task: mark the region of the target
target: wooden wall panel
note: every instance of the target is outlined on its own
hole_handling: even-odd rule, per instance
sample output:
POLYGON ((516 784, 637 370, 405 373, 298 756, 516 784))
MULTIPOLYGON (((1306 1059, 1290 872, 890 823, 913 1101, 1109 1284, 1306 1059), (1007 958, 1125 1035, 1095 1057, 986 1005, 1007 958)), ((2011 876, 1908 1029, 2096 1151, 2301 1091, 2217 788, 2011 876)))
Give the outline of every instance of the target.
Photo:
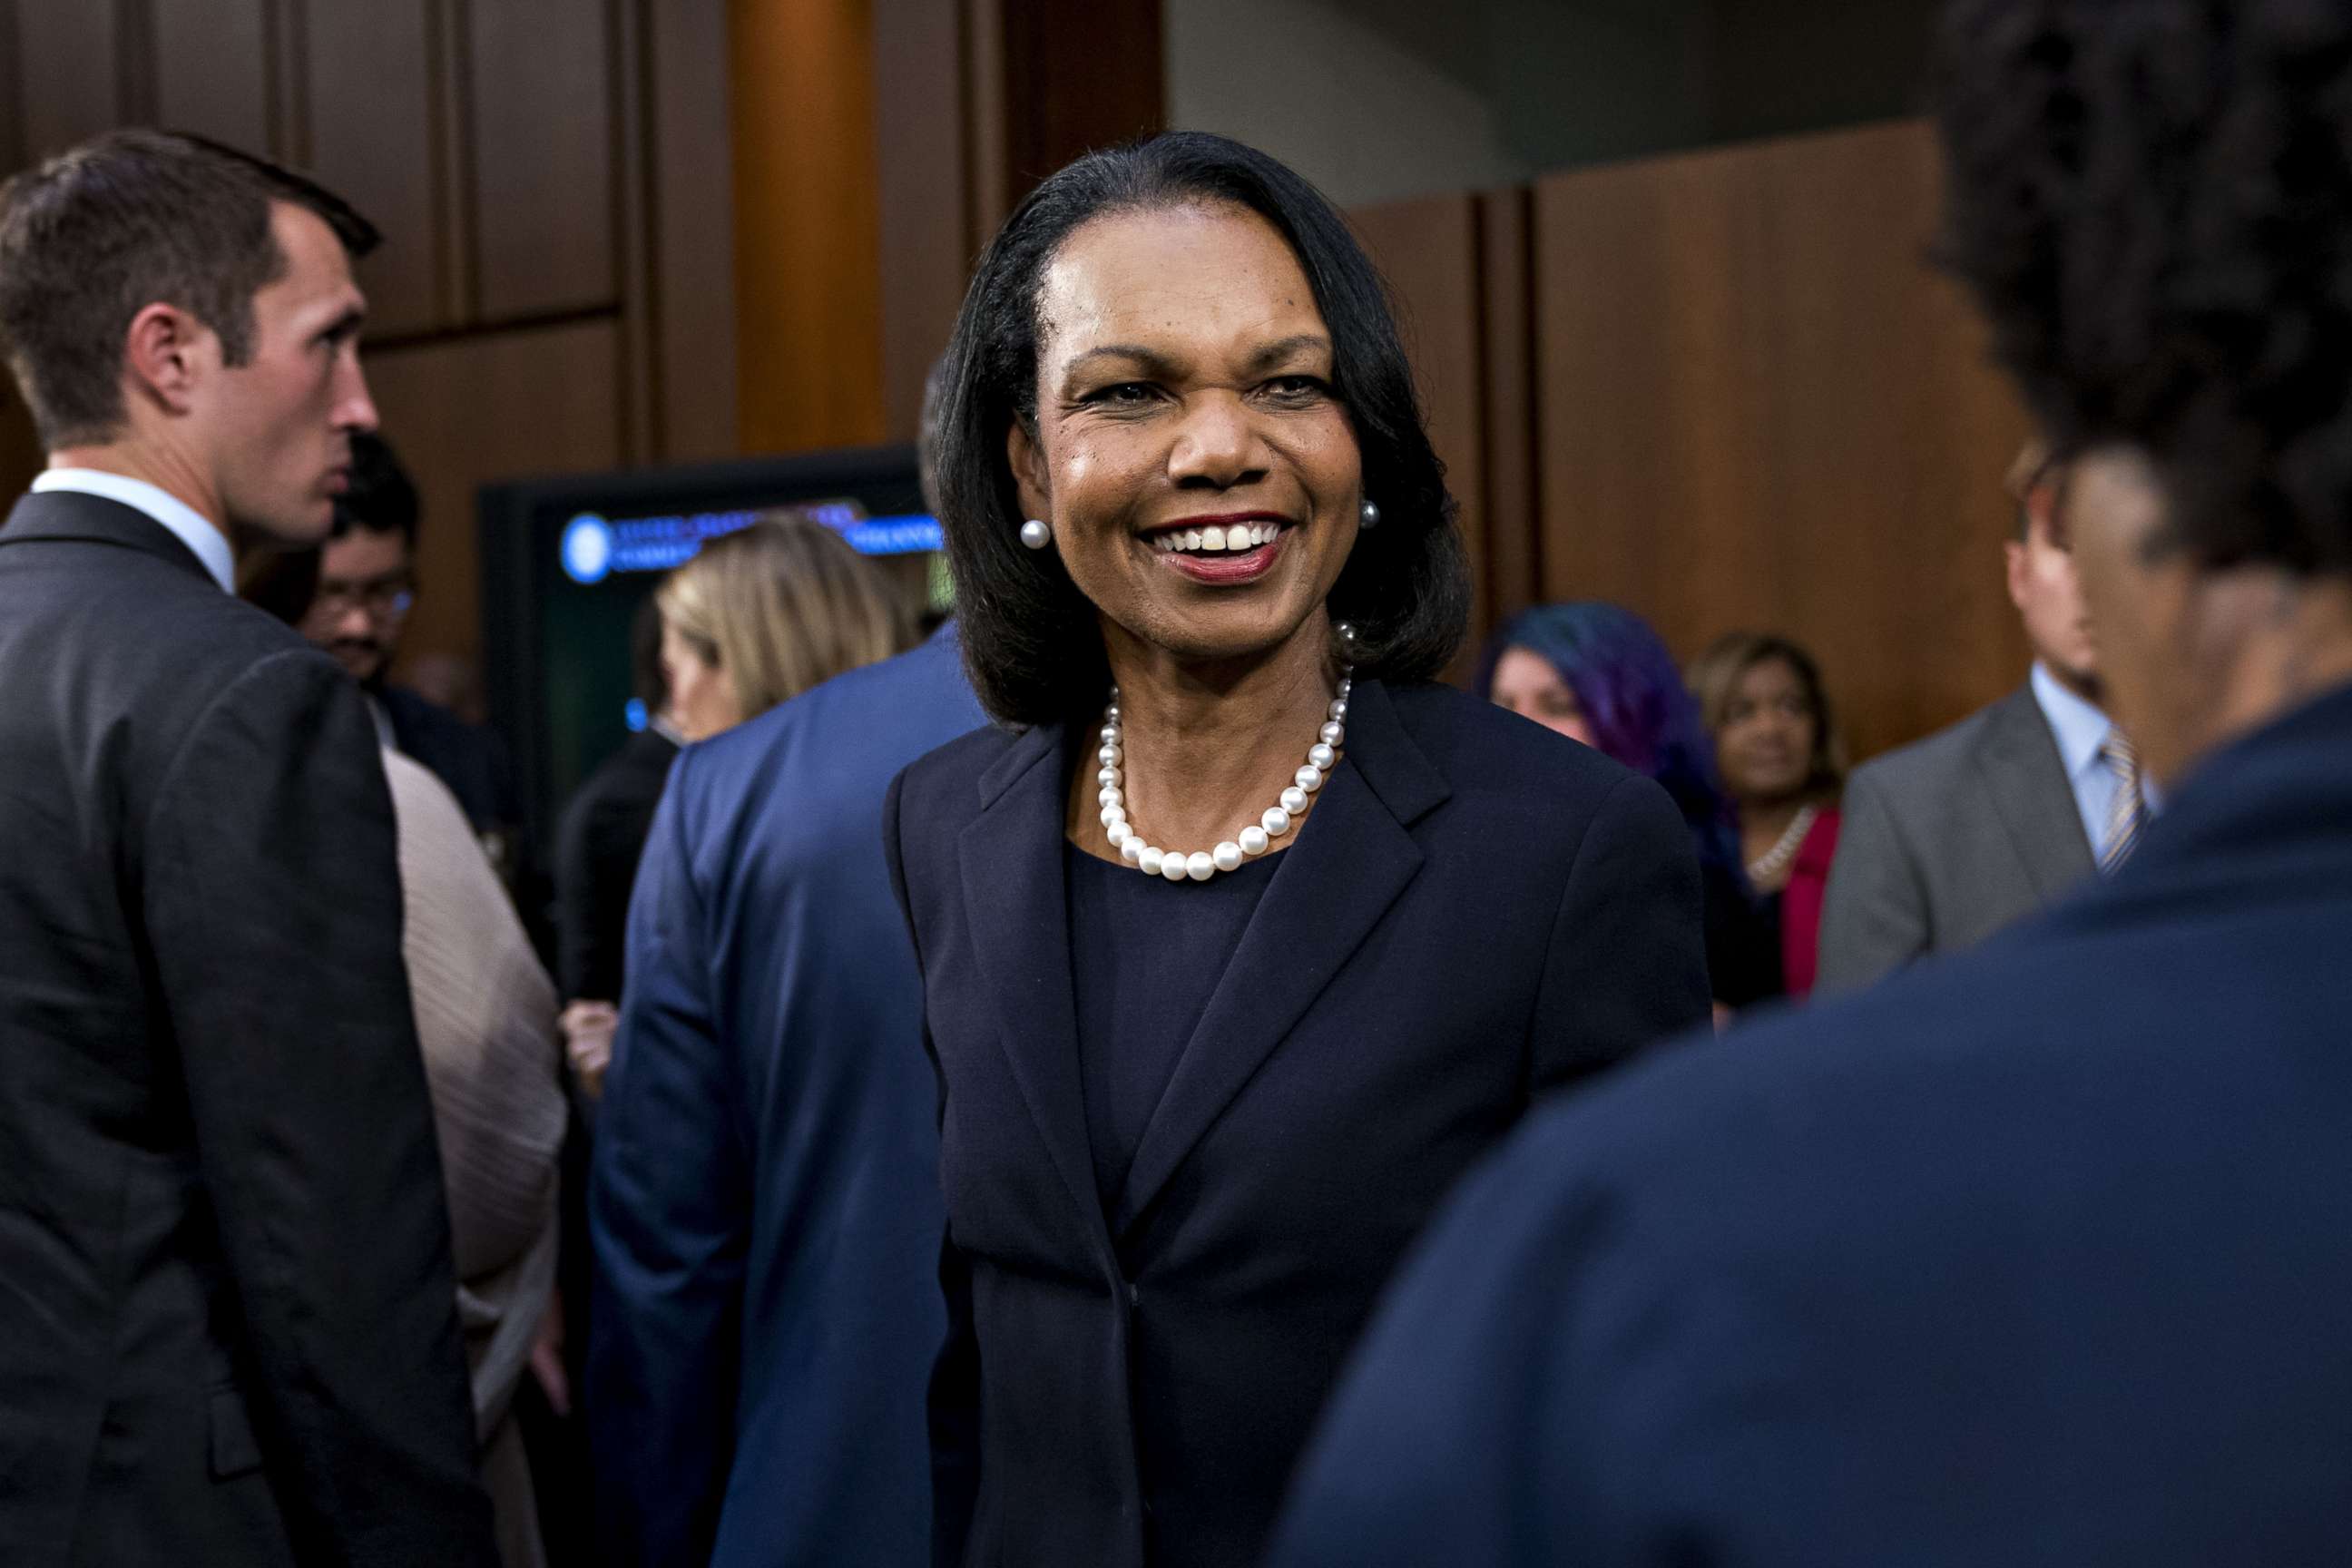
POLYGON ((617 259, 614 247, 614 68, 608 0, 478 0, 464 9, 467 25, 462 72, 473 139, 469 174, 479 313, 489 320, 608 306, 617 298, 617 259))
POLYGON ((925 376, 950 337, 973 255, 969 230, 959 7, 933 0, 871 0, 878 248, 877 281, 884 417, 888 439, 915 438, 925 376))
POLYGON ((272 126, 274 59, 268 0, 152 0, 157 122, 171 128, 196 132, 264 156, 278 150, 272 126))
POLYGON ((1532 271, 1532 199, 1526 186, 1486 192, 1479 200, 1480 336, 1484 396, 1482 430, 1486 515, 1483 536, 1480 638, 1536 601, 1541 579, 1538 442, 1538 404, 1534 365, 1536 321, 1532 271))
POLYGON ((26 162, 37 161, 121 122, 123 52, 119 47, 113 6, 92 0, 13 0, 17 69, 0 89, 16 101, 22 155, 26 162))
POLYGON ((420 593, 402 649, 405 661, 428 653, 453 654, 478 666, 480 625, 475 496, 483 483, 526 475, 612 468, 622 462, 617 392, 617 329, 608 321, 533 331, 504 332, 375 353, 365 364, 384 431, 415 474, 425 510, 418 554, 420 593))
POLYGON ((438 5, 425 0, 373 0, 362 5, 313 5, 304 8, 309 120, 300 141, 310 171, 365 213, 384 232, 384 244, 361 268, 360 279, 371 300, 371 332, 383 337, 452 325, 456 315, 455 280, 445 253, 447 174, 443 35, 438 5))
POLYGON ((736 294, 728 0, 639 0, 647 98, 644 131, 652 149, 645 161, 651 298, 645 305, 656 328, 646 378, 658 414, 650 457, 671 461, 719 458, 740 451, 736 333, 736 294))
POLYGON ((877 118, 870 0, 816 6, 775 6, 753 2, 734 6, 731 46, 740 442, 747 451, 766 452, 879 444, 892 434, 884 407, 879 226, 874 132, 877 118))
POLYGON ((1389 285, 1423 401, 1431 438, 1446 468, 1446 482, 1460 508, 1459 523, 1470 555, 1474 596, 1473 644, 1485 628, 1488 514, 1483 431, 1487 418, 1481 340, 1480 219, 1476 198, 1465 193, 1358 207, 1347 215, 1389 285))
POLYGON ((1683 657, 1738 626, 1785 631, 1813 647, 1823 663, 1861 754, 1910 739, 2000 695, 2022 678, 2027 655, 2002 586, 2000 544, 2010 523, 2000 480, 2026 428, 1962 299, 1923 261, 1937 210, 1937 155, 1926 128, 1907 123, 1551 177, 1538 184, 1535 201, 1543 590, 1548 597, 1612 597, 1646 615, 1683 657))

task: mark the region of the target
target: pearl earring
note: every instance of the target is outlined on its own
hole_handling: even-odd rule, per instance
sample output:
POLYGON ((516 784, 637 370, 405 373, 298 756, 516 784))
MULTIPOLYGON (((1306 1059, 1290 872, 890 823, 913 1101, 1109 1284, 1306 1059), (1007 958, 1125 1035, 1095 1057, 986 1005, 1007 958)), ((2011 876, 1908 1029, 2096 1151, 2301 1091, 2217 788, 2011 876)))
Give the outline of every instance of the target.
POLYGON ((1377 527, 1381 521, 1381 510, 1375 502, 1368 499, 1361 502, 1360 510, 1360 527, 1368 531, 1377 527))
POLYGON ((1045 548, 1052 542, 1053 534, 1050 525, 1043 520, 1032 519, 1024 522, 1019 531, 1019 538, 1024 546, 1033 551, 1045 548))

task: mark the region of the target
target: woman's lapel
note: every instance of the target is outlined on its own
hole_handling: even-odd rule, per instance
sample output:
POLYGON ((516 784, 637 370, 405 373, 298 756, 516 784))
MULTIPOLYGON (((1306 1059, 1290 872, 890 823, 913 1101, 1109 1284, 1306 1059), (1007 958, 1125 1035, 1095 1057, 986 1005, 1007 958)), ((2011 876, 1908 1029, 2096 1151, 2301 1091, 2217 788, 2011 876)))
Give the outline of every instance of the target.
MULTIPOLYGON (((1448 784, 1405 729, 1381 683, 1361 679, 1351 695, 1346 752, 1279 865, 1145 1130, 1113 1216, 1112 1230, 1122 1235, 1146 1209, 1198 1141, 1288 1034, 1389 910, 1423 864, 1423 855, 1407 826, 1448 796, 1448 784)), ((1086 1149, 1081 1112, 1079 1151, 1086 1149)))

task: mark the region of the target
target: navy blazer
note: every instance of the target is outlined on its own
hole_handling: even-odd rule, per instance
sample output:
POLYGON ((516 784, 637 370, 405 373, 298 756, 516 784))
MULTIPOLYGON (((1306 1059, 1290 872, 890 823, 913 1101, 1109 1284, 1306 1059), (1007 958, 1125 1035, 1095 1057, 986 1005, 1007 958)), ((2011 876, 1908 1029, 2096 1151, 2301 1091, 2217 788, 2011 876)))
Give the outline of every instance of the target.
POLYGON ((929 1492, 923 1391, 945 1327, 934 1275, 941 1232, 932 1073, 919 1046, 919 994, 906 931, 886 877, 878 824, 888 782, 911 758, 983 721, 947 634, 898 658, 849 673, 678 756, 658 810, 632 902, 621 1021, 595 1139, 590 1210, 597 1271, 585 1404, 596 1463, 599 1520, 612 1562, 900 1568, 927 1551, 929 1492))
POLYGON ((922 968, 928 1036, 942 1080, 941 1160, 951 1238, 941 1265, 954 1328, 933 1390, 940 1562, 1126 1568, 1255 1563, 1296 1454, 1390 1267, 1458 1175, 1517 1121, 1532 1099, 1709 1015, 1697 874, 1688 833, 1664 791, 1594 752, 1455 690, 1357 681, 1344 758, 1277 868, 1145 1131, 1116 1205, 1098 1197, 1082 1098, 1065 896, 1065 792, 1080 745, 1059 725, 974 734, 921 761, 894 785, 886 827, 922 968))
POLYGON ((1282 1567, 1799 1564, 2202 1568, 2352 1563, 2352 689, 2297 712, 2198 768, 2118 874, 1966 955, 1930 962, 1860 997, 1664 1058, 1532 1123, 1456 1203, 1397 1289, 1329 1420, 1274 1561, 1282 1567))

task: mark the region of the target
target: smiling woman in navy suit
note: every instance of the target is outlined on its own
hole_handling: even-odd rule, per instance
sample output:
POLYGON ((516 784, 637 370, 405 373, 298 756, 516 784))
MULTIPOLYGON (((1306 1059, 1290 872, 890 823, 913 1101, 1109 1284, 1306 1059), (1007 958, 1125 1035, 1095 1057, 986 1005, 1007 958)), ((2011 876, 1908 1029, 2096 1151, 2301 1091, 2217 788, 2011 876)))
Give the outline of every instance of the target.
POLYGON ((928 1037, 940 1076, 950 1337, 932 1388, 938 1544, 941 1563, 1204 1565, 1253 1563, 1314 1417, 1393 1262, 1455 1179, 1531 1102, 1708 1015, 1697 878, 1687 831, 1661 789, 1589 750, 1431 681, 1460 643, 1468 594, 1453 511, 1378 278, 1334 211, 1297 176, 1258 153, 1213 136, 1175 132, 1071 164, 1026 200, 981 260, 950 349, 942 500, 969 670, 999 722, 919 761, 893 785, 885 832, 925 981, 928 1037))

